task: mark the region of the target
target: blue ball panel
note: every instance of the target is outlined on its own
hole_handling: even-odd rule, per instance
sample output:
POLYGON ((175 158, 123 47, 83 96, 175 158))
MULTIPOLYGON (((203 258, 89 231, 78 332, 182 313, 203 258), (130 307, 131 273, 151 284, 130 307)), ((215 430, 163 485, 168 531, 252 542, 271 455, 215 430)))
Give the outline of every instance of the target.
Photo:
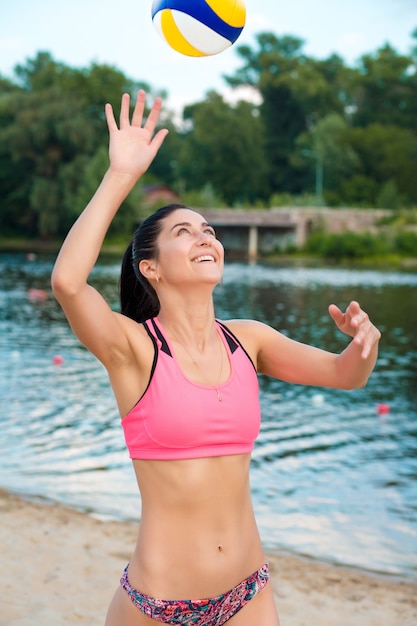
POLYGON ((216 13, 209 7, 204 0, 154 0, 152 7, 152 19, 158 11, 165 9, 174 9, 185 13, 197 19, 233 43, 238 38, 243 28, 232 27, 218 17, 216 13))

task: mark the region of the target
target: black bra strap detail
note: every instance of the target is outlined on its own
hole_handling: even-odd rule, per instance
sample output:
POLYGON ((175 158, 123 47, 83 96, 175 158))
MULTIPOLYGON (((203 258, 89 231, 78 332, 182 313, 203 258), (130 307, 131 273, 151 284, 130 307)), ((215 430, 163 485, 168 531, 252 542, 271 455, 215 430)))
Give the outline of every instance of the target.
POLYGON ((256 373, 257 371, 255 365, 252 360, 252 359, 244 347, 239 340, 229 328, 224 324, 218 320, 216 320, 219 325, 220 326, 232 353, 232 355, 239 346, 242 349, 248 358, 254 369, 256 373))
POLYGON ((165 338, 164 337, 155 322, 154 319, 150 319, 155 332, 158 338, 161 343, 161 350, 167 354, 168 355, 172 357, 172 355, 165 338))
POLYGON ((146 330, 154 346, 154 356, 152 365, 150 375, 147 386, 139 400, 144 396, 150 384, 153 377, 155 371, 158 358, 158 348, 155 337, 154 336, 150 330, 146 321, 142 323, 142 324, 146 330))
POLYGON ((228 329, 219 322, 221 329, 226 340, 229 346, 230 350, 232 354, 238 349, 239 345, 232 335, 230 335, 228 329))

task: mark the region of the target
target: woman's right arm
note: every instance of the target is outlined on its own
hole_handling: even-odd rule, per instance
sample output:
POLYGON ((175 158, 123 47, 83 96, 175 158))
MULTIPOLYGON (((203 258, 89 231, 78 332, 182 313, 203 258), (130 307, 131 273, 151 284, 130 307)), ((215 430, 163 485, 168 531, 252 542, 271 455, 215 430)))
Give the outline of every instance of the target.
POLYGON ((88 277, 96 262, 106 233, 119 208, 140 177, 144 174, 155 157, 167 133, 166 129, 153 134, 158 120, 161 106, 161 99, 156 99, 148 117, 142 127, 145 102, 145 94, 140 90, 131 121, 129 117, 129 96, 125 93, 122 98, 119 129, 116 123, 111 106, 106 104, 106 116, 110 137, 109 153, 110 165, 100 185, 92 199, 69 232, 58 255, 52 274, 51 281, 53 292, 62 307, 73 330, 82 343, 106 365, 110 365, 113 360, 128 357, 129 345, 124 317, 112 311, 102 296, 88 284, 88 277))

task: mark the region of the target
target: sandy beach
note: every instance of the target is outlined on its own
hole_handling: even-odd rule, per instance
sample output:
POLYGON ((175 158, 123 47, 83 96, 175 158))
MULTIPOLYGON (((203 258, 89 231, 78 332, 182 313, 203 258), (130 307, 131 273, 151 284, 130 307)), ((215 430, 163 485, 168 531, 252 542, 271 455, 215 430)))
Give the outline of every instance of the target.
MULTIPOLYGON (((86 626, 102 626, 108 605, 136 539, 137 525, 133 523, 102 521, 60 505, 27 501, 0 489, 0 626, 64 626, 75 624, 86 626)), ((269 554, 273 586, 282 626, 417 626, 417 582, 398 581, 286 555, 269 554)))

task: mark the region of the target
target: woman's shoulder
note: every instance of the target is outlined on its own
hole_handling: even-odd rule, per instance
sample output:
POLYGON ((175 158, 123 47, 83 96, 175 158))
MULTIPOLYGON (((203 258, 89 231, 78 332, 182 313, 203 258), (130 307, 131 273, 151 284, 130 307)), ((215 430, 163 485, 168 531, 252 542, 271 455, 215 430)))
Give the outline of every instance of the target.
POLYGON ((222 324, 235 336, 250 356, 253 362, 256 364, 259 353, 266 341, 270 341, 272 334, 276 334, 276 331, 265 323, 256 320, 248 319, 230 319, 228 320, 217 320, 222 324))
POLYGON ((241 334, 244 336, 251 336, 255 333, 263 332, 268 329, 272 330, 271 327, 264 323, 256 320, 250 319, 230 319, 226 320, 217 320, 226 327, 237 336, 241 334))

